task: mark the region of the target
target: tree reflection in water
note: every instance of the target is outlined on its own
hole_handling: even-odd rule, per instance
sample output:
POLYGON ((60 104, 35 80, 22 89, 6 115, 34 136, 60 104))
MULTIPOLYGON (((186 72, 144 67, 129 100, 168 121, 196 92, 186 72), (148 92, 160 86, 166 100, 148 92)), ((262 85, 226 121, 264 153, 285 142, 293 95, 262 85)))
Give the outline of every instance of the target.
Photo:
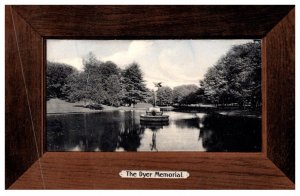
POLYGON ((145 111, 113 111, 104 113, 82 114, 54 115, 47 116, 47 150, 50 151, 170 151, 174 150, 179 151, 185 150, 192 151, 247 152, 257 152, 261 150, 261 119, 253 117, 231 116, 227 116, 216 114, 168 112, 170 119, 170 124, 154 124, 140 123, 139 115, 145 111))
POLYGON ((145 130, 147 128, 151 130, 152 132, 152 139, 150 145, 150 150, 152 151, 156 151, 156 152, 158 151, 157 147, 156 136, 157 131, 163 129, 164 126, 168 126, 169 124, 169 122, 141 122, 141 127, 145 130))
POLYGON ((204 148, 208 151, 214 151, 237 152, 256 152, 261 150, 261 122, 260 118, 253 117, 237 116, 228 116, 217 114, 208 114, 203 120, 203 126, 200 130, 200 136, 202 139, 204 148))
POLYGON ((121 148, 125 150, 126 151, 137 151, 137 150, 141 144, 141 135, 143 134, 144 130, 144 128, 137 125, 131 128, 134 128, 132 129, 126 128, 125 130, 121 130, 118 137, 118 148, 121 148))

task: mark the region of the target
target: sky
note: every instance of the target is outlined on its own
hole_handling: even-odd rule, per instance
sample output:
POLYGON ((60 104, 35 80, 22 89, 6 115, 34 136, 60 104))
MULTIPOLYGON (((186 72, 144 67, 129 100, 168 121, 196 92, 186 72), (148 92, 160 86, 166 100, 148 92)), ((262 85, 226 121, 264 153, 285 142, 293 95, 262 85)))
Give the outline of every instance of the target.
POLYGON ((55 62, 65 63, 70 65, 81 71, 83 70, 82 60, 90 52, 94 53, 98 60, 103 61, 111 61, 117 64, 120 68, 124 68, 134 62, 138 63, 144 75, 144 79, 147 87, 153 90, 155 82, 162 82, 163 86, 173 87, 185 84, 195 84, 199 86, 199 82, 204 76, 208 69, 214 65, 218 60, 228 52, 233 45, 242 44, 252 42, 250 39, 246 40, 67 40, 47 39, 47 60, 55 62))

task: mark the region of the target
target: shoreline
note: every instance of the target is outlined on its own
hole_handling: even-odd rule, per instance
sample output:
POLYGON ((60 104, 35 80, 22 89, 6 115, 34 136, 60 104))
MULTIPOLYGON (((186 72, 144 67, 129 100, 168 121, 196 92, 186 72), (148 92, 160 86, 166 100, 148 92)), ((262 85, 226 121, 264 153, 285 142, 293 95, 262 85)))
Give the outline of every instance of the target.
POLYGON ((101 113, 115 111, 130 111, 143 110, 147 110, 147 108, 130 108, 126 109, 120 108, 116 108, 112 109, 108 109, 98 110, 94 110, 90 109, 90 111, 86 111, 70 112, 52 112, 48 113, 48 112, 45 114, 50 115, 56 115, 73 114, 84 114, 97 113, 101 113))
MULTIPOLYGON (((63 100, 57 99, 52 99, 46 102, 47 106, 46 114, 47 116, 56 115, 78 114, 85 114, 102 113, 116 111, 146 111, 152 105, 148 104, 149 105, 143 104, 137 104, 136 107, 124 106, 116 107, 104 105, 102 105, 103 109, 100 110, 96 109, 92 109, 84 107, 84 103, 82 102, 70 103, 63 100)), ((244 111, 240 110, 229 110, 231 111, 226 110, 218 109, 220 110, 216 110, 213 112, 226 116, 245 116, 250 117, 261 118, 261 115, 257 114, 257 112, 244 111)), ((202 113, 207 113, 207 111, 182 111, 181 111, 180 110, 176 112, 189 112, 202 113)), ((164 107, 160 107, 167 109, 172 107, 170 106, 166 106, 164 107)), ((163 112, 167 112, 169 110, 167 110, 163 112)))
POLYGON ((100 110, 96 109, 92 109, 84 107, 84 103, 82 102, 71 103, 63 100, 57 99, 52 99, 46 102, 47 107, 46 112, 47 115, 54 115, 73 114, 80 114, 97 113, 113 111, 120 111, 125 110, 123 111, 141 110, 145 110, 149 107, 128 107, 124 106, 116 107, 104 105, 101 106, 104 107, 100 110))

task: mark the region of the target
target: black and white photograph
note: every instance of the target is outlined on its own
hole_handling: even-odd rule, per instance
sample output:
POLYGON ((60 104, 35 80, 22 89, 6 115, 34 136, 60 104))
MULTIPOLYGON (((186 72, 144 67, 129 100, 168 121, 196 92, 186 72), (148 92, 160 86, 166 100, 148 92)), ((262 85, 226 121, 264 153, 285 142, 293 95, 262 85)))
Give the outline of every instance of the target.
POLYGON ((152 152, 188 151, 205 152, 260 152, 262 147, 262 122, 261 118, 262 110, 261 79, 261 40, 245 39, 192 40, 82 40, 48 39, 46 43, 46 54, 47 58, 46 69, 46 149, 53 152, 68 151, 114 152, 137 152, 141 151, 152 152))

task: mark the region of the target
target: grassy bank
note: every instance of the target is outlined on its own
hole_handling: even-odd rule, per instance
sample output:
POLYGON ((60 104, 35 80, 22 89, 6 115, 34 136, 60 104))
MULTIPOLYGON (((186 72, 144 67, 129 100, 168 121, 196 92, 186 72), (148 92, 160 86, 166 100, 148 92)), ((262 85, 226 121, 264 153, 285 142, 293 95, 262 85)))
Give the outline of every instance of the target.
POLYGON ((142 103, 137 104, 133 107, 125 107, 127 106, 116 107, 104 105, 102 105, 102 109, 94 109, 86 108, 85 105, 84 101, 72 103, 59 99, 50 99, 47 103, 47 114, 58 114, 77 113, 86 113, 101 112, 105 111, 124 110, 137 110, 146 109, 151 106, 150 104, 142 103))

